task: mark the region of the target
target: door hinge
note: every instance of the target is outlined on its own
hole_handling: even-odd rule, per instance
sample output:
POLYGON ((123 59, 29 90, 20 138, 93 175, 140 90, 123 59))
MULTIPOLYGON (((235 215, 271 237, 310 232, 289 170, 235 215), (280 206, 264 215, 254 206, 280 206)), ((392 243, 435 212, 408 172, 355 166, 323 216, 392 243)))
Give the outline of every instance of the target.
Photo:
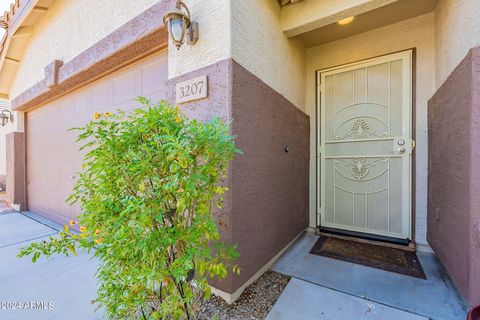
POLYGON ((412 145, 411 143, 412 149, 414 149, 416 148, 416 141, 412 139, 412 145))

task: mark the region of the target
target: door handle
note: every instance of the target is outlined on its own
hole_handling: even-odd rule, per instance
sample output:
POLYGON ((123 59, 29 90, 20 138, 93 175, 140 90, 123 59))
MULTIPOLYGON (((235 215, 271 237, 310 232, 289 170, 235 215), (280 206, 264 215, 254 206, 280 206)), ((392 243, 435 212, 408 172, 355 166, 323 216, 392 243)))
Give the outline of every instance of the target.
POLYGON ((397 151, 400 153, 405 153, 406 151, 407 150, 403 147, 400 147, 400 149, 399 147, 397 151))

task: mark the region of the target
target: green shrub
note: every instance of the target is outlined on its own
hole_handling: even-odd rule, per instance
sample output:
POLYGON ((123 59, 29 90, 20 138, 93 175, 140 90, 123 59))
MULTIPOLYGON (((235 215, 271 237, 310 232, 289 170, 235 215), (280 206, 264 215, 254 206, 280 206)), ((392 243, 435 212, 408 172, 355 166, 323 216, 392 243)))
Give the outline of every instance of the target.
POLYGON ((239 272, 238 267, 231 264, 238 257, 235 248, 220 241, 218 228, 212 216, 212 202, 221 208, 223 193, 228 189, 220 185, 227 171, 228 163, 239 150, 235 147, 234 138, 230 135, 228 126, 216 118, 204 123, 186 118, 177 107, 171 107, 164 103, 152 107, 146 98, 138 98, 145 107, 130 113, 105 114, 100 117, 96 112, 95 119, 79 130, 79 139, 87 152, 79 179, 69 199, 71 203, 80 202, 83 212, 79 217, 80 233, 74 232, 66 225, 59 235, 46 241, 32 244, 22 249, 19 256, 31 255, 34 262, 42 255, 47 256, 60 253, 76 255, 77 249, 83 248, 89 251, 95 247, 94 254, 100 262, 98 272, 99 287, 96 301, 110 319, 171 319, 192 318, 202 297, 208 297, 211 293, 206 279, 213 277, 225 278, 229 271, 239 272))

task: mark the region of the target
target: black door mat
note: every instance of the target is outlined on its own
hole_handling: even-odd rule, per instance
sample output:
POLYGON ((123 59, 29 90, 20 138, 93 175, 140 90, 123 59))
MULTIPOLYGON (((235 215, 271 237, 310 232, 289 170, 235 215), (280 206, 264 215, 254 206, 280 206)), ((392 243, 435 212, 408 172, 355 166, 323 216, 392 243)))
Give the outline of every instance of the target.
POLYGON ((418 258, 414 252, 388 247, 338 238, 325 235, 322 235, 310 251, 313 254, 330 258, 346 261, 363 265, 383 270, 410 276, 422 279, 426 279, 425 275, 418 258))

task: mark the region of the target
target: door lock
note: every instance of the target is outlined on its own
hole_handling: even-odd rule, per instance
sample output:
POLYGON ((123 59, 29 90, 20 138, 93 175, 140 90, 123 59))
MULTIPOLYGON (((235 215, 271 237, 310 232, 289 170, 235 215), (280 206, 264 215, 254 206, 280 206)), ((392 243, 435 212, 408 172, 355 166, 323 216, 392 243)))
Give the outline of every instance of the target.
POLYGON ((405 140, 401 139, 400 138, 397 142, 398 145, 400 146, 404 146, 405 144, 405 140))

